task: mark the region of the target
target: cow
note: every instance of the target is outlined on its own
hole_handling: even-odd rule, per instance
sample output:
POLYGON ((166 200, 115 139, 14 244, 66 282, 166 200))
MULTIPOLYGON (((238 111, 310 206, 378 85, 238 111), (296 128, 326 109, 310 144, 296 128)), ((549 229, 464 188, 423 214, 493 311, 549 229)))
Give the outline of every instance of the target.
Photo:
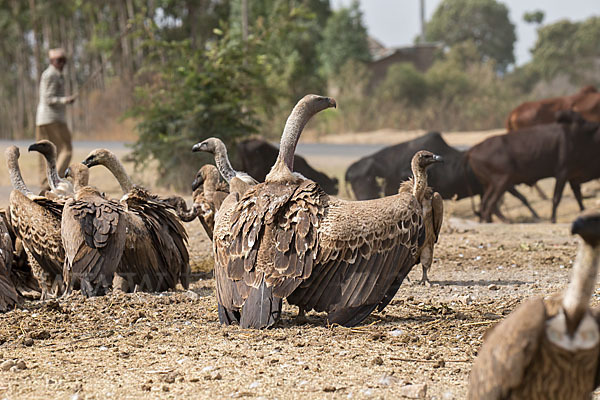
POLYGON ((580 186, 584 182, 600 177, 600 159, 597 155, 600 150, 600 123, 585 121, 580 115, 571 111, 559 113, 557 123, 527 128, 491 137, 472 147, 466 154, 466 160, 481 183, 485 187, 481 203, 480 217, 482 221, 491 222, 491 216, 497 206, 497 202, 507 189, 521 183, 532 185, 541 179, 549 177, 556 178, 552 203, 552 212, 551 221, 556 223, 556 212, 566 183, 569 182, 581 210, 584 209, 580 186))
MULTIPOLYGON (((385 148, 371 155, 364 157, 350 165, 345 174, 346 183, 350 184, 357 200, 373 199, 381 196, 382 192, 384 196, 396 194, 400 184, 411 176, 410 164, 412 156, 419 150, 427 150, 442 156, 444 160, 443 164, 432 166, 428 171, 428 184, 445 199, 460 199, 483 194, 483 188, 464 158, 465 152, 455 149, 446 143, 439 132, 429 132, 421 137, 385 148), (383 187, 377 182, 383 180, 383 187)), ((523 202, 535 218, 539 218, 524 196, 514 188, 508 188, 509 192, 523 202)), ((497 208, 494 212, 502 219, 506 220, 497 208)))
POLYGON ((572 110, 581 113, 584 118, 590 121, 600 122, 600 94, 594 86, 585 86, 578 92, 572 95, 545 99, 537 101, 532 101, 523 103, 510 112, 506 122, 506 127, 507 131, 511 131, 543 124, 549 124, 555 122, 555 114, 560 111, 567 110, 572 110))
MULTIPOLYGON (((247 173, 260 182, 264 181, 266 176, 275 162, 279 152, 278 148, 266 141, 261 139, 247 139, 238 143, 236 149, 236 157, 235 161, 236 169, 247 173)), ((302 156, 294 155, 294 172, 298 172, 307 178, 317 182, 326 193, 333 195, 338 194, 338 179, 329 177, 325 174, 312 168, 302 156)))

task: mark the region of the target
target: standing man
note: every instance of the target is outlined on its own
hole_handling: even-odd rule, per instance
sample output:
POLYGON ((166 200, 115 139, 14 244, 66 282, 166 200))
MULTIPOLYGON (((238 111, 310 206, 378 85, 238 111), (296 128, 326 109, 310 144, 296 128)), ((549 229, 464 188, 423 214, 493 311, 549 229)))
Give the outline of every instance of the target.
MULTIPOLYGON (((72 153, 72 141, 71 134, 66 123, 66 105, 74 102, 76 96, 65 96, 64 79, 62 71, 67 61, 65 52, 61 47, 49 50, 50 65, 41 75, 39 94, 39 100, 36 117, 36 141, 47 139, 54 143, 57 148, 57 170, 62 177, 70 162, 72 153)), ((40 155, 41 186, 43 191, 49 189, 46 177, 44 161, 40 155)))

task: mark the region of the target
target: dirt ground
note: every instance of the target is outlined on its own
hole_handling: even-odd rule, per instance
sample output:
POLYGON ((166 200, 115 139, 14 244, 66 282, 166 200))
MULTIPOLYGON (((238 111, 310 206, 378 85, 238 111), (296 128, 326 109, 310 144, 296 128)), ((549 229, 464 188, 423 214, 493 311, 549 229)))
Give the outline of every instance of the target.
MULTIPOLYGON (((322 314, 310 313, 308 324, 295 323, 296 307, 285 306, 282 322, 276 328, 264 331, 244 330, 237 327, 221 327, 218 322, 211 266, 211 246, 198 221, 188 224, 192 264, 197 273, 190 290, 155 294, 113 294, 88 300, 78 296, 64 300, 46 302, 28 301, 19 309, 0 315, 0 398, 122 399, 127 398, 240 398, 294 399, 299 398, 399 398, 410 393, 408 385, 426 385, 426 399, 463 399, 466 395, 468 374, 484 333, 528 297, 553 294, 565 288, 576 252, 577 240, 569 234, 569 224, 579 212, 568 188, 559 209, 559 224, 549 224, 550 204, 528 188, 522 190, 545 220, 532 224, 528 211, 507 196, 501 209, 515 224, 479 224, 472 213, 470 200, 445 201, 445 219, 430 275, 433 286, 420 286, 421 268, 416 266, 384 312, 372 314, 361 326, 352 329, 326 325, 322 314)), ((585 205, 597 208, 600 183, 584 184, 585 205)), ((551 194, 554 180, 544 180, 541 188, 551 194)), ((343 170, 343 164, 327 166, 334 170, 343 170)), ((599 303, 597 293, 592 304, 599 303)), ((310 163, 326 163, 316 159, 310 163)))

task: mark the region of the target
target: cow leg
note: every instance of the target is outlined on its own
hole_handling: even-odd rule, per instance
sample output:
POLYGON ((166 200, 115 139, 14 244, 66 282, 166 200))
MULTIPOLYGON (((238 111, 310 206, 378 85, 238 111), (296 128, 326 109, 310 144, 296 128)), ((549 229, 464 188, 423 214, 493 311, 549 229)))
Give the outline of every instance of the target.
POLYGON ((556 213, 558 205, 560 202, 564 188, 566 184, 567 180, 565 176, 557 176, 555 185, 553 198, 552 211, 551 222, 556 224, 556 213))
POLYGON ((507 189, 508 185, 508 179, 503 179, 505 180, 498 182, 500 183, 494 186, 486 201, 487 205, 486 216, 487 217, 486 222, 492 222, 491 219, 492 212, 498 208, 498 203, 501 197, 507 189))
POLYGON ((518 199, 529 209, 532 214, 534 219, 539 220, 540 218, 539 216, 529 203, 525 197, 526 196, 522 195, 514 186, 509 189, 508 188, 508 192, 518 199))
POLYGON ((583 211, 585 209, 583 203, 581 190, 581 186, 580 184, 569 181, 569 184, 576 199, 580 208, 580 211, 583 211))
POLYGON ((497 203, 499 196, 494 195, 499 191, 496 186, 490 185, 486 190, 482 199, 481 210, 481 216, 480 218, 481 222, 492 222, 492 214, 494 210, 497 210, 497 203))
POLYGON ((547 196, 542 190, 536 182, 533 186, 538 193, 538 194, 542 200, 547 200, 548 198, 547 196))

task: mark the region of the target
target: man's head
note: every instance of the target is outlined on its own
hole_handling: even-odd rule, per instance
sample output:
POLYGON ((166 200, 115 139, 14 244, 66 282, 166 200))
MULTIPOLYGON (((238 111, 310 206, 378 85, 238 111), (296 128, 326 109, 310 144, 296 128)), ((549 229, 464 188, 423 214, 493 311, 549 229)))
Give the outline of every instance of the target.
POLYGON ((59 71, 63 71, 62 70, 67 61, 66 54, 63 48, 56 48, 54 49, 50 49, 48 55, 49 53, 50 64, 51 64, 56 67, 59 71))

